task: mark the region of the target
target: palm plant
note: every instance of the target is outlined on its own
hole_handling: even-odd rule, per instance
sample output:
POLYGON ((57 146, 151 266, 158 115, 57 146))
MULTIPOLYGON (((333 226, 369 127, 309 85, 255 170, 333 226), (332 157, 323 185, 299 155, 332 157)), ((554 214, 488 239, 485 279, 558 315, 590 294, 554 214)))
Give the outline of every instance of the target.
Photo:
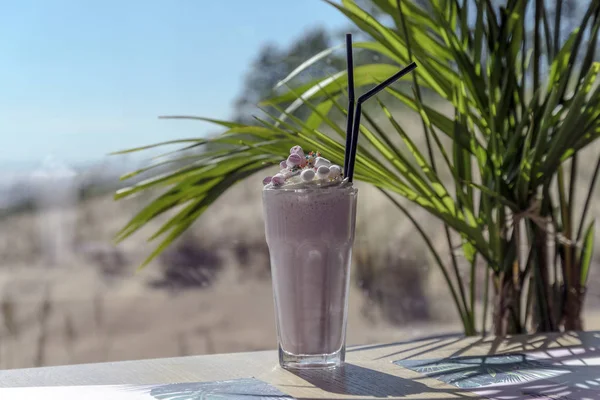
MULTIPOLYGON (((594 224, 587 215, 600 165, 600 159, 582 161, 595 166, 582 209, 575 215, 576 179, 581 150, 600 136, 600 87, 596 84, 600 63, 595 62, 600 24, 600 2, 589 3, 577 28, 565 41, 561 37, 561 0, 552 22, 542 0, 509 0, 501 7, 494 7, 490 0, 428 0, 419 5, 407 0, 372 0, 385 18, 376 19, 352 0, 326 1, 345 15, 372 40, 354 45, 382 55, 385 62, 355 67, 355 86, 375 85, 414 60, 420 65, 409 79, 413 90, 387 88, 387 94, 421 116, 426 145, 418 147, 392 113, 392 102, 378 102, 381 111, 393 129, 385 129, 369 113, 364 111, 354 177, 377 187, 415 224, 443 275, 467 335, 487 332, 488 304, 493 303, 493 325, 496 335, 535 330, 582 329, 581 312, 594 241, 594 224), (423 208, 443 222, 451 259, 447 264, 417 221, 411 216, 399 196, 423 208), (449 117, 423 101, 425 90, 454 109, 449 117), (467 279, 463 278, 454 250, 459 245, 469 266, 467 279), (485 299, 481 315, 476 315, 476 295, 483 290, 485 299), (485 276, 485 288, 476 287, 478 273, 485 276), (449 184, 442 177, 445 172, 452 176, 449 184), (480 272, 478 259, 487 266, 480 272)), ((341 104, 345 94, 345 72, 293 87, 291 78, 323 57, 317 53, 279 84, 289 90, 265 103, 279 112, 250 125, 190 116, 171 116, 211 122, 226 128, 218 137, 176 140, 126 151, 137 151, 164 144, 180 143, 185 151, 214 143, 217 149, 185 156, 185 167, 146 180, 118 192, 117 199, 156 187, 166 189, 119 231, 117 239, 121 241, 164 212, 178 210, 150 239, 163 238, 145 264, 177 238, 229 187, 263 169, 275 165, 292 145, 321 149, 337 164, 343 163, 345 132, 331 116, 333 112, 347 112, 341 104), (311 111, 304 120, 295 115, 300 106, 311 111), (331 130, 331 136, 323 133, 323 126, 331 130)), ((125 176, 131 178, 157 166, 153 165, 125 176)), ((181 162, 178 157, 162 163, 181 162)))

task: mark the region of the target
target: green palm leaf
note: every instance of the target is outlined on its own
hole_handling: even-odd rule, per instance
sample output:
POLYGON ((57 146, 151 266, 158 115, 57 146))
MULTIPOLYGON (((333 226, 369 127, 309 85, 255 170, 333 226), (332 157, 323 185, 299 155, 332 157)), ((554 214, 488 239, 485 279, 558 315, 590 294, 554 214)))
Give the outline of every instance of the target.
MULTIPOLYGON (((372 0, 386 17, 379 20, 352 0, 326 1, 356 25, 368 38, 354 46, 381 55, 385 61, 355 67, 355 83, 358 89, 376 85, 413 60, 419 65, 413 76, 386 90, 387 100, 379 99, 379 109, 365 111, 358 147, 355 178, 379 187, 402 211, 408 211, 393 197, 402 196, 438 218, 445 226, 448 242, 451 246, 450 228, 459 234, 463 253, 470 266, 468 285, 463 282, 453 251, 454 278, 422 229, 417 225, 443 274, 468 335, 487 322, 475 325, 476 257, 484 260, 492 274, 490 280, 496 289, 514 287, 515 295, 535 299, 536 306, 510 310, 509 327, 513 333, 531 324, 530 312, 544 313, 556 299, 550 299, 540 277, 549 276, 548 270, 552 267, 559 286, 572 273, 585 285, 591 263, 594 229, 586 217, 600 162, 597 166, 580 220, 573 217, 575 182, 565 185, 564 170, 571 164, 572 182, 576 176, 578 152, 600 137, 600 87, 597 82, 600 69, 596 54, 600 29, 600 2, 593 1, 583 11, 577 29, 562 42, 559 35, 562 17, 559 9, 552 25, 543 0, 508 0, 504 7, 494 7, 492 0, 475 0, 473 9, 466 1, 426 0, 422 6, 408 0, 372 0), (577 243, 583 236, 584 245, 581 250, 564 243, 556 246, 558 264, 550 265, 552 257, 541 257, 549 251, 537 236, 545 234, 540 227, 547 221, 562 236, 577 243), (413 133, 396 111, 401 107, 421 118, 425 141, 413 133), (529 244, 527 262, 522 266, 518 243, 523 239, 529 244), (520 238, 516 225, 526 228, 526 238, 520 238), (439 104, 453 108, 448 112, 439 111, 439 104), (535 278, 538 286, 524 284, 535 278), (526 285, 535 295, 522 291, 526 285), (413 90, 406 88, 410 78, 413 90)), ((346 71, 295 86, 294 78, 332 54, 339 46, 320 52, 302 63, 277 85, 278 95, 264 101, 269 110, 254 126, 193 116, 169 117, 215 123, 225 131, 216 137, 180 139, 118 152, 140 151, 163 145, 181 144, 183 149, 122 177, 126 180, 152 175, 117 192, 117 200, 145 191, 159 191, 152 203, 140 210, 116 236, 121 241, 160 215, 168 213, 170 217, 150 239, 163 239, 145 262, 146 264, 186 230, 220 195, 241 180, 276 163, 293 145, 322 150, 334 163, 343 164, 345 131, 336 115, 345 115, 346 71), (301 119, 297 111, 302 108, 309 116, 301 119)), ((518 298, 510 304, 531 304, 518 298)))

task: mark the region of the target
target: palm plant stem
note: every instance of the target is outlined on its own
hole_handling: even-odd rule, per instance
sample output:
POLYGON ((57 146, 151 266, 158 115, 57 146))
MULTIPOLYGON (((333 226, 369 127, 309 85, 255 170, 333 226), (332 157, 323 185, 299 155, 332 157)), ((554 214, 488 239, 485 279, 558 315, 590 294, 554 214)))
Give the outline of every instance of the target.
POLYGON ((571 254, 571 258, 575 261, 575 252, 577 245, 577 241, 575 237, 574 239, 574 227, 575 229, 574 220, 574 209, 576 201, 576 191, 578 168, 578 155, 577 153, 572 157, 571 164, 570 179, 569 186, 568 207, 568 211, 567 215, 569 220, 569 224, 568 228, 567 239, 572 242, 575 239, 575 243, 570 246, 571 254))
POLYGON ((553 42, 555 54, 560 50, 560 41, 562 10, 563 4, 563 0, 556 0, 555 18, 554 29, 554 35, 553 42))
POLYGON ((489 303, 490 282, 492 277, 492 269, 487 269, 485 273, 485 283, 484 294, 483 311, 483 315, 481 323, 481 333, 485 336, 487 332, 486 328, 487 326, 488 311, 489 303))

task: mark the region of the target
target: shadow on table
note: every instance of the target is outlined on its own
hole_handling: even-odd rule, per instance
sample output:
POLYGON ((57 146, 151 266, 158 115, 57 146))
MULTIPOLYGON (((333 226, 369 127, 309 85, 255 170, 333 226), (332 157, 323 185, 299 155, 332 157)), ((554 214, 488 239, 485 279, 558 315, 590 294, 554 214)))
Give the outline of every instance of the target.
POLYGON ((401 349, 388 353, 384 353, 373 359, 375 361, 398 356, 402 359, 415 359, 427 357, 431 353, 440 352, 450 348, 456 349, 449 357, 455 357, 467 354, 477 348, 477 352, 491 355, 529 351, 544 351, 552 348, 561 347, 561 340, 575 341, 571 346, 594 347, 600 347, 600 331, 585 332, 544 333, 528 335, 517 335, 510 337, 499 337, 487 336, 476 338, 469 338, 459 334, 450 334, 433 336, 412 340, 379 345, 365 346, 355 346, 347 350, 348 353, 358 353, 364 351, 379 350, 401 346, 401 349))
POLYGON ((396 397, 432 392, 433 390, 424 384, 367 368, 347 363, 339 368, 325 371, 321 370, 307 370, 291 371, 292 373, 325 392, 355 396, 375 397, 379 398, 396 397))
POLYGON ((395 364, 456 387, 460 390, 473 392, 485 398, 500 399, 542 398, 568 400, 581 400, 600 399, 600 336, 597 332, 563 333, 562 338, 569 336, 579 340, 570 342, 570 346, 549 346, 552 336, 544 335, 525 342, 519 342, 524 337, 505 339, 501 351, 495 354, 487 354, 424 359, 407 358, 395 361, 395 364), (527 351, 512 352, 506 353, 506 348, 522 350, 524 347, 527 351))
MULTIPOLYGON (((342 395, 353 396, 353 399, 394 398, 428 399, 434 397, 440 399, 473 398, 512 399, 525 398, 549 398, 567 400, 600 399, 600 332, 567 332, 567 333, 524 335, 505 338, 483 337, 475 339, 449 335, 406 342, 408 350, 396 350, 374 360, 388 358, 400 367, 404 367, 454 387, 433 388, 417 380, 408 379, 353 364, 347 364, 339 369, 326 371, 310 370, 291 372, 311 385, 335 397, 342 395), (432 357, 436 352, 449 348, 456 349, 443 359, 432 357), (529 354, 537 356, 531 360, 529 354)), ((381 350, 398 344, 353 348, 353 352, 376 349, 381 350)))

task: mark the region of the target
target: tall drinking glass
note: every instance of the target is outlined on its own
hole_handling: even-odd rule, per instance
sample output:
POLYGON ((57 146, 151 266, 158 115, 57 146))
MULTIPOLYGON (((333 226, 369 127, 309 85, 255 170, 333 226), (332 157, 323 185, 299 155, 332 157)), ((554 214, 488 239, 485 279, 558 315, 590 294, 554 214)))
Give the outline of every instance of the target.
POLYGON ((322 188, 289 189, 277 188, 263 190, 263 200, 266 236, 270 254, 279 350, 279 361, 283 368, 327 368, 341 365, 345 357, 345 340, 351 258, 355 229, 357 190, 351 186, 337 186, 322 188))

